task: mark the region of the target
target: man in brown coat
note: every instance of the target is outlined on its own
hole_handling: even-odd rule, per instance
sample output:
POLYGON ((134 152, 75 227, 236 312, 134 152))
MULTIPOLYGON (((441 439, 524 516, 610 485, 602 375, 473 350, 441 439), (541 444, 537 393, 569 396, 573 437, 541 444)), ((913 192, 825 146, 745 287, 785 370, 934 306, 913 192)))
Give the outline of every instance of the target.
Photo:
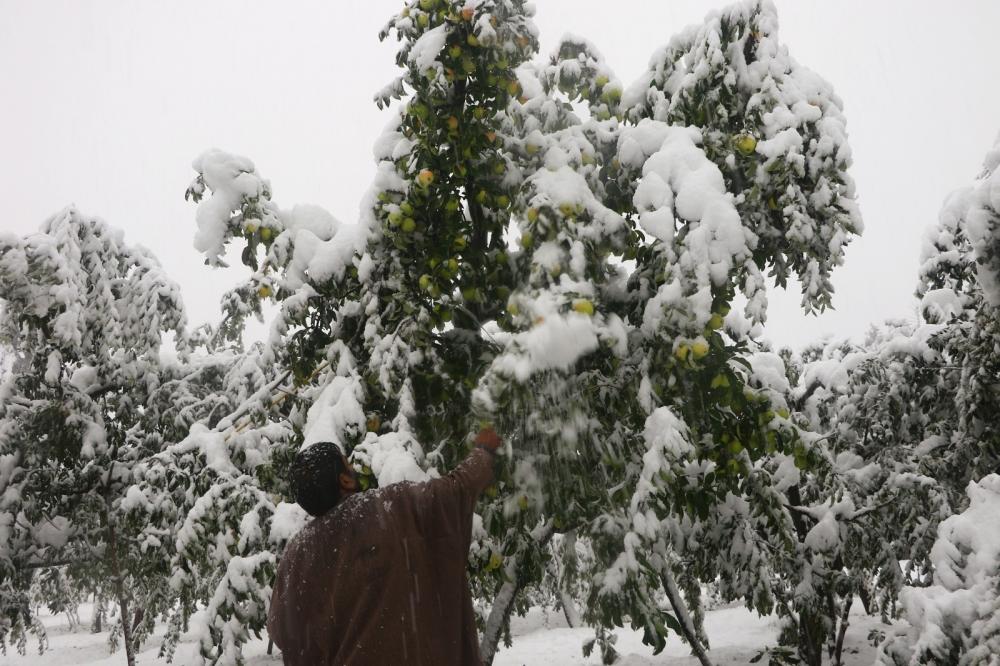
POLYGON ((492 429, 483 429, 475 439, 476 447, 454 471, 443 477, 422 483, 400 483, 360 493, 356 475, 335 444, 320 442, 300 451, 292 472, 298 503, 315 518, 289 542, 282 556, 274 586, 268 620, 268 634, 281 649, 285 666, 479 666, 481 662, 466 569, 473 511, 478 496, 493 480, 494 457, 501 441, 492 429))

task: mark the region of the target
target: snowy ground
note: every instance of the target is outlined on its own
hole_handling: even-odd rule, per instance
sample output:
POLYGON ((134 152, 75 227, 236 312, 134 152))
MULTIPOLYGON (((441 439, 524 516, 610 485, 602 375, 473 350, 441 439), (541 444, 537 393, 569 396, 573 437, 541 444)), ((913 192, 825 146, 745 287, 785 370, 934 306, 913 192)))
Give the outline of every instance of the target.
MULTIPOLYGON (((568 629, 561 614, 547 614, 539 610, 534 610, 525 617, 512 620, 513 645, 500 651, 494 662, 495 666, 575 666, 601 663, 597 654, 585 659, 579 646, 593 634, 590 629, 568 629)), ((23 657, 11 651, 0 661, 5 666, 121 666, 125 663, 124 652, 108 654, 107 633, 92 634, 87 631, 70 632, 65 616, 45 617, 50 647, 42 656, 33 651, 29 642, 29 653, 23 657)), ((713 648, 710 653, 715 664, 744 664, 762 648, 775 643, 777 631, 774 619, 755 615, 743 608, 727 608, 707 612, 706 627, 713 648)), ((672 636, 663 652, 655 656, 641 642, 641 633, 628 630, 619 630, 617 647, 623 656, 620 666, 641 666, 658 665, 685 666, 698 664, 677 636, 672 636)), ((870 629, 880 626, 878 619, 866 617, 858 613, 853 615, 846 642, 844 666, 871 666, 875 651, 866 641, 870 629)), ((266 656, 266 640, 252 641, 246 651, 248 665, 281 664, 280 656, 266 656)), ((156 658, 160 637, 154 637, 142 650, 137 661, 139 666, 159 666, 167 662, 156 658)), ((179 647, 173 663, 182 666, 196 663, 194 644, 186 643, 179 647)), ((80 616, 85 624, 89 619, 89 609, 83 608, 80 616)))

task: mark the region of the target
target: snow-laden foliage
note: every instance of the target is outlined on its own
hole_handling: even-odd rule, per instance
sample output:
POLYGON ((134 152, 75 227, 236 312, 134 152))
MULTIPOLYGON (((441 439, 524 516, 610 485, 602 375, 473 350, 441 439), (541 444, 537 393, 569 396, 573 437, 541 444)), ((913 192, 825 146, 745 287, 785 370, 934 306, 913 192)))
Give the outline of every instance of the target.
POLYGON ((753 259, 759 264, 767 264, 780 286, 794 273, 802 283, 804 308, 821 310, 829 305, 833 290, 829 279, 832 268, 842 263, 844 246, 863 229, 848 170, 851 160, 841 102, 827 82, 792 59, 778 39, 777 16, 770 2, 748 2, 708 15, 703 24, 686 28, 652 56, 648 71, 622 95, 621 110, 630 120, 651 119, 700 129, 706 155, 720 168, 746 230, 753 235, 753 259))
POLYGON ((956 479, 953 488, 960 493, 968 481, 997 470, 1000 463, 1000 430, 996 417, 1000 404, 997 380, 1000 375, 1000 298, 996 287, 1000 282, 1000 213, 1000 176, 996 173, 1000 160, 1000 149, 995 147, 987 155, 983 172, 972 186, 954 192, 944 203, 937 226, 928 232, 923 250, 918 291, 923 316, 929 321, 946 327, 938 337, 945 363, 957 371, 954 383, 957 434, 950 451, 955 467, 971 476, 956 479))
POLYGON ((967 490, 969 505, 965 510, 949 517, 940 524, 936 541, 929 555, 934 567, 933 583, 926 587, 906 587, 901 597, 909 627, 883 646, 879 664, 950 663, 962 665, 993 665, 1000 654, 1000 475, 991 474, 979 481, 970 483, 967 490))
MULTIPOLYGON (((1000 450, 995 415, 1000 412, 997 389, 997 308, 990 303, 989 255, 983 240, 991 226, 992 208, 988 198, 994 165, 990 158, 977 184, 953 194, 945 203, 938 226, 928 232, 918 284, 922 323, 892 322, 873 328, 863 344, 831 343, 807 348, 793 367, 792 405, 813 431, 825 433, 833 464, 829 474, 803 477, 804 496, 836 496, 838 502, 851 501, 863 529, 847 540, 841 534, 832 575, 839 580, 829 601, 845 622, 854 595, 859 594, 868 612, 880 612, 885 619, 896 615, 898 601, 915 629, 897 631, 883 647, 884 663, 918 663, 925 659, 974 664, 995 651, 988 632, 968 641, 974 617, 961 613, 937 592, 940 576, 952 581, 940 567, 953 568, 944 554, 948 547, 941 544, 963 523, 951 514, 967 507, 977 481, 1000 465, 1000 450)), ((988 614, 997 593, 976 604, 988 614)), ((987 542, 994 527, 983 521, 982 529, 987 542)))
POLYGON ((120 231, 68 208, 47 220, 38 233, 21 238, 6 233, 0 239, 0 292, 3 302, 0 330, 14 360, 0 390, 0 603, 3 609, 0 638, 25 649, 25 631, 40 631, 26 596, 33 581, 55 576, 75 595, 92 594, 115 602, 118 617, 113 636, 123 640, 128 654, 151 631, 155 618, 174 604, 162 574, 163 565, 149 542, 169 538, 169 532, 147 534, 128 517, 129 494, 135 468, 169 442, 178 440, 197 417, 204 390, 217 370, 216 362, 191 358, 179 291, 147 249, 126 245, 120 231), (170 332, 181 355, 173 360, 162 348, 162 337, 170 332))
POLYGON ((872 330, 862 346, 837 341, 808 348, 791 365, 795 383, 790 398, 797 417, 813 431, 823 433, 828 460, 816 473, 801 476, 798 491, 809 509, 801 514, 804 528, 809 530, 803 542, 817 556, 810 559, 812 586, 821 593, 816 601, 830 609, 823 622, 831 622, 832 653, 838 651, 855 597, 859 596, 867 612, 892 617, 901 585, 921 580, 928 568, 928 555, 937 523, 949 514, 950 502, 946 486, 936 481, 939 474, 947 469, 948 461, 925 455, 946 440, 954 410, 949 405, 947 373, 941 373, 941 353, 931 345, 939 326, 896 323, 872 330))
POLYGON ((392 118, 374 148, 376 172, 355 224, 343 224, 317 206, 280 207, 252 160, 213 149, 198 157, 188 197, 197 202, 195 248, 215 267, 237 250, 249 276, 223 298, 220 325, 186 333, 179 297, 152 257, 100 223, 67 210, 30 238, 0 237, 3 355, 0 395, 0 635, 24 648, 32 599, 44 594, 54 610, 67 610, 83 593, 117 603, 118 625, 111 635, 132 650, 161 616, 169 622, 161 653, 171 657, 183 631, 193 630, 205 663, 241 664, 243 643, 263 631, 274 572, 285 545, 308 519, 291 498, 287 468, 299 448, 331 440, 349 455, 366 487, 432 478, 456 466, 482 421, 494 422, 507 442, 506 455, 474 521, 469 570, 488 664, 514 613, 538 603, 563 608, 569 622, 596 628, 583 650, 614 660, 614 630, 628 622, 656 649, 677 631, 707 664, 702 589, 783 619, 778 655, 804 663, 839 662, 854 598, 889 620, 901 607, 908 621, 882 645, 882 662, 990 663, 997 647, 997 471, 1000 271, 996 148, 977 182, 949 198, 925 246, 919 282, 921 322, 879 325, 860 346, 838 341, 778 355, 756 340, 767 311, 766 277, 799 279, 806 312, 831 305, 831 272, 862 225, 855 202, 842 104, 827 83, 795 62, 778 40, 776 10, 765 0, 750 0, 711 14, 658 49, 638 82, 624 87, 589 40, 568 35, 541 61, 531 5, 520 0, 414 0, 387 23, 381 37, 396 36, 401 75, 375 96, 392 118), (268 302, 276 311, 266 341, 243 350, 242 327, 268 302), (160 350, 165 332, 173 336, 177 359, 160 350))
POLYGON ((507 443, 496 485, 487 490, 474 520, 469 575, 481 621, 483 659, 489 663, 514 614, 535 603, 563 608, 569 623, 594 626, 595 637, 581 648, 615 660, 614 630, 628 622, 657 650, 677 631, 707 665, 702 592, 781 617, 783 630, 771 657, 804 664, 839 663, 854 599, 884 618, 906 617, 881 646, 882 663, 993 664, 998 653, 1000 402, 1000 149, 993 149, 977 182, 949 197, 924 247, 918 290, 921 320, 876 326, 862 343, 831 342, 777 355, 756 339, 767 314, 766 277, 799 279, 806 312, 831 306, 831 273, 862 226, 855 200, 842 104, 827 83, 795 62, 778 39, 776 11, 767 0, 750 0, 710 14, 656 51, 640 79, 626 88, 589 40, 566 35, 547 59, 535 60, 539 35, 524 0, 413 0, 386 25, 380 37, 397 37, 400 75, 375 96, 392 118, 374 148, 376 172, 355 224, 343 224, 315 205, 280 206, 250 159, 211 149, 196 159, 188 197, 197 203, 194 247, 215 267, 237 250, 249 276, 222 299, 222 322, 187 333, 178 292, 148 252, 129 246, 108 226, 67 209, 26 239, 0 234, 0 641, 25 649, 35 599, 67 612, 85 594, 117 607, 111 638, 131 653, 160 617, 169 623, 161 654, 171 658, 183 631, 193 631, 204 663, 241 664, 243 644, 264 629, 274 572, 285 545, 308 519, 291 497, 287 467, 300 447, 331 440, 351 458, 364 488, 432 478, 456 466, 482 421, 494 422, 507 443), (243 349, 243 323, 269 302, 275 311, 266 340, 243 349), (165 333, 174 340, 176 359, 162 348, 165 333))
MULTIPOLYGON (((913 349, 915 341, 925 344, 927 366, 921 376, 906 377, 893 383, 893 393, 922 390, 925 400, 905 416, 906 422, 924 430, 923 438, 911 444, 917 481, 943 495, 958 513, 952 516, 940 511, 923 515, 919 545, 913 549, 912 570, 923 575, 908 577, 899 595, 910 627, 891 636, 882 648, 882 663, 914 663, 937 660, 963 664, 992 664, 1000 647, 995 619, 1000 589, 997 584, 996 523, 988 517, 996 508, 996 470, 1000 468, 1000 430, 995 416, 1000 412, 998 337, 1000 321, 996 298, 997 270, 996 259, 997 227, 996 198, 998 154, 996 148, 988 154, 983 173, 973 186, 957 191, 946 200, 937 226, 929 231, 923 253, 918 294, 929 335, 918 341, 914 337, 898 339, 896 347, 913 349), (933 529, 934 543, 926 532, 933 529)), ((914 518, 901 524, 919 526, 914 518)))
POLYGON ((529 4, 516 0, 410 2, 382 32, 398 37, 400 76, 376 96, 393 118, 375 147, 376 175, 356 225, 342 225, 314 207, 280 208, 251 161, 214 150, 199 157, 189 194, 198 202, 196 247, 216 266, 235 242, 251 278, 227 297, 217 343, 237 336, 244 318, 270 299, 280 307, 265 346, 245 363, 260 373, 232 415, 191 435, 143 468, 141 488, 183 521, 172 583, 188 603, 206 602, 203 654, 209 661, 238 662, 245 630, 260 628, 267 597, 267 574, 284 542, 272 536, 284 481, 274 476, 297 446, 328 439, 344 448, 370 485, 434 476, 456 465, 481 418, 495 421, 509 443, 509 457, 477 518, 470 570, 476 594, 497 599, 485 620, 484 656, 489 660, 512 611, 528 596, 563 600, 570 590, 600 633, 604 654, 613 654, 607 630, 628 620, 661 646, 669 626, 702 643, 698 575, 723 577, 728 598, 744 597, 763 611, 777 606, 793 616, 801 543, 786 490, 793 475, 823 462, 823 448, 789 418, 784 368, 778 357, 757 354, 753 335, 766 317, 765 273, 802 278, 807 309, 830 304, 829 274, 851 236, 860 231, 840 103, 827 84, 797 65, 778 42, 773 6, 752 1, 712 15, 655 56, 650 70, 680 72, 676 77, 647 75, 628 94, 593 45, 579 37, 565 37, 547 62, 529 62, 538 46, 529 4), (740 533, 751 537, 733 557, 720 556, 740 533), (166 494, 156 476, 185 478, 166 494), (737 294, 747 297, 745 311, 730 311, 737 294), (762 573, 751 579, 739 572, 748 562, 762 573), (700 564, 686 571, 679 554, 700 564))

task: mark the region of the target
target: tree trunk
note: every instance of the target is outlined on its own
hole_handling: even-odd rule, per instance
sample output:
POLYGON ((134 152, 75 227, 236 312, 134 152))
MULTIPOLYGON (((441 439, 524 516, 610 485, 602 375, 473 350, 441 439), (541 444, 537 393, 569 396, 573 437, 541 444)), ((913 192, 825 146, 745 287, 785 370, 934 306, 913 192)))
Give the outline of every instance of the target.
POLYGON ((65 613, 68 620, 69 628, 71 633, 75 633, 79 630, 80 620, 77 607, 74 605, 66 609, 65 613))
POLYGON ((805 608, 800 608, 798 623, 798 654, 804 666, 822 666, 824 640, 825 636, 824 623, 822 614, 805 608))
POLYGON ((853 603, 853 596, 848 596, 845 601, 841 615, 833 660, 834 666, 842 666, 842 651, 847 629, 850 623, 849 618, 850 611, 853 603))
MULTIPOLYGON (((823 648, 825 641, 825 632, 822 612, 817 612, 804 606, 796 609, 798 613, 798 654, 804 666, 822 666, 823 648)), ((804 542, 809 530, 801 514, 795 511, 790 511, 790 516, 800 544, 804 542)), ((789 503, 797 507, 803 503, 798 485, 792 485, 787 492, 789 503)))
POLYGON ((577 628, 581 626, 581 621, 579 613, 571 596, 566 590, 560 592, 560 601, 568 626, 572 628, 577 628))
POLYGON ((134 613, 133 624, 132 622, 133 632, 138 631, 140 625, 143 621, 145 617, 145 610, 141 607, 135 609, 134 613))
POLYGON ((713 666, 699 638, 697 630, 689 614, 673 577, 667 567, 661 574, 661 580, 668 599, 680 625, 684 639, 688 642, 694 654, 703 666, 713 666))
POLYGON ((109 558, 112 572, 115 592, 119 604, 122 629, 127 661, 128 666, 135 666, 135 660, 132 623, 130 622, 129 607, 118 554, 118 545, 114 528, 109 518, 106 518, 107 524, 109 558))
POLYGON ((560 602, 569 627, 575 628, 582 626, 582 619, 571 593, 564 585, 566 579, 567 569, 575 571, 577 567, 576 538, 576 530, 569 530, 563 534, 561 546, 562 553, 561 558, 563 573, 563 581, 560 581, 560 602))
POLYGON ((103 619, 105 610, 104 607, 104 601, 95 595, 94 600, 94 606, 93 617, 91 627, 91 633, 101 633, 103 630, 103 619))
MULTIPOLYGON (((517 594, 520 590, 520 584, 517 574, 517 570, 519 563, 519 557, 512 557, 505 567, 505 581, 497 593, 485 626, 480 645, 480 654, 483 666, 492 666, 503 628, 508 622, 517 594)), ((531 534, 532 539, 540 545, 547 543, 553 534, 553 529, 550 521, 534 529, 531 534)))
POLYGON ((502 629, 512 610, 514 601, 520 586, 517 580, 516 571, 516 563, 511 563, 506 570, 509 578, 501 587, 496 596, 485 626, 483 636, 481 640, 480 651, 483 666, 491 666, 497 649, 502 629))
POLYGON ((128 601, 125 595, 123 587, 120 582, 116 582, 115 586, 122 618, 122 623, 123 641, 125 648, 127 662, 128 666, 135 666, 135 661, 132 626, 127 620, 128 608, 128 601))

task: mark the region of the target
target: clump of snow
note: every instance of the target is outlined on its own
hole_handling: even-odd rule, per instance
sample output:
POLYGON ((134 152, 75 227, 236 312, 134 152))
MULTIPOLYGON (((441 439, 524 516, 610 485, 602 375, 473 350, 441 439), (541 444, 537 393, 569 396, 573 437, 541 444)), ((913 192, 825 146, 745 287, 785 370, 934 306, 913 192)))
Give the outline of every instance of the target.
MULTIPOLYGON (((296 245, 297 251, 309 253, 303 256, 303 260, 306 265, 309 276, 316 282, 321 283, 332 277, 339 279, 343 278, 346 270, 352 265, 353 259, 363 248, 365 238, 362 227, 356 225, 344 225, 329 239, 321 243, 297 241, 296 245)), ((303 232, 300 231, 300 239, 303 232)))
POLYGON ((50 519, 44 521, 37 526, 34 531, 34 536, 35 540, 39 545, 46 546, 58 549, 63 548, 72 536, 73 532, 70 520, 63 516, 55 516, 50 519))
POLYGON ((196 423, 191 426, 188 436, 175 446, 178 451, 195 450, 201 451, 205 457, 207 466, 220 474, 238 475, 239 471, 232 461, 230 451, 225 433, 210 429, 203 424, 196 423))
POLYGON ((252 161, 247 158, 230 154, 217 149, 211 149, 199 156, 192 164, 203 184, 201 188, 207 188, 212 192, 200 201, 196 214, 197 230, 193 245, 199 252, 204 253, 211 263, 219 263, 224 252, 225 242, 230 231, 229 226, 232 213, 240 209, 245 198, 261 198, 269 188, 267 182, 259 177, 252 161))
POLYGON ((341 226, 340 222, 321 206, 310 204, 297 204, 289 211, 281 211, 279 215, 287 230, 304 230, 308 231, 319 240, 324 241, 330 240, 341 226))
POLYGON ((816 552, 824 552, 833 550, 840 544, 840 529, 835 515, 831 512, 827 512, 809 531, 806 536, 804 542, 806 546, 816 552))
POLYGON ((97 368, 88 365, 84 365, 74 370, 69 383, 74 387, 81 392, 86 393, 92 388, 98 386, 98 373, 97 368))
POLYGON ((938 225, 927 231, 921 257, 921 288, 926 290, 922 307, 930 321, 946 322, 956 309, 972 305, 968 300, 973 281, 980 290, 984 301, 993 307, 1000 307, 1000 213, 1000 173, 997 168, 998 140, 984 161, 984 172, 972 186, 958 189, 947 198, 940 212, 938 225), (940 293, 943 282, 943 289, 954 293, 954 297, 940 293))
MULTIPOLYGON (((613 594, 619 591, 629 575, 639 569, 639 550, 664 537, 665 531, 649 500, 663 483, 662 474, 673 475, 683 461, 691 456, 693 448, 688 439, 688 426, 667 407, 657 407, 646 419, 643 433, 647 449, 642 459, 642 469, 629 503, 630 529, 623 535, 623 551, 603 574, 601 585, 601 594, 613 594)), ((705 473, 711 472, 714 467, 710 464, 699 469, 705 473)))
POLYGON ((775 454, 774 458, 778 461, 778 465, 772 473, 771 480, 773 486, 776 491, 780 493, 790 488, 799 484, 801 479, 801 472, 799 468, 796 464, 793 456, 782 454, 775 454))
POLYGON ((527 380, 534 373, 553 369, 566 370, 582 356, 598 348, 599 340, 591 319, 585 315, 574 313, 563 314, 553 312, 547 316, 537 315, 544 318, 536 325, 514 337, 514 343, 521 352, 517 354, 506 354, 498 359, 494 365, 495 369, 522 382, 527 380))
POLYGON ((362 405, 364 394, 359 378, 355 376, 334 376, 317 397, 309 409, 303 431, 303 449, 317 442, 333 442, 345 451, 347 441, 365 431, 366 419, 362 405))
POLYGON ((422 73, 431 68, 440 68, 441 66, 437 59, 441 52, 447 40, 449 29, 447 23, 444 23, 426 31, 413 43, 409 55, 409 60, 422 73))
POLYGON ((431 477, 421 468, 420 463, 424 459, 423 449, 413 436, 405 432, 389 432, 377 436, 373 433, 368 433, 363 442, 356 447, 352 454, 352 463, 367 465, 375 476, 380 487, 403 481, 423 482, 431 477))
POLYGON ((296 503, 280 502, 275 507, 270 519, 269 540, 273 543, 280 544, 286 542, 296 535, 309 520, 309 515, 296 503))
POLYGON ((642 163, 642 178, 634 196, 634 202, 640 213, 640 224, 653 236, 665 241, 672 239, 675 223, 674 214, 693 225, 683 242, 684 250, 679 260, 682 269, 695 274, 705 271, 712 284, 717 287, 727 282, 733 266, 747 259, 757 238, 743 225, 720 171, 699 146, 702 134, 695 128, 663 127, 663 123, 646 119, 635 128, 623 132, 619 146, 636 155, 624 157, 636 161, 646 155, 641 145, 650 145, 653 137, 662 139, 662 144, 642 163))
POLYGON ((46 366, 46 371, 44 377, 46 383, 50 385, 57 385, 60 380, 62 365, 62 359, 61 354, 57 351, 52 351, 48 356, 46 366))
POLYGON ((921 297, 920 310, 928 321, 939 323, 945 323, 963 313, 969 300, 951 289, 942 288, 929 290, 921 297))
POLYGON ((128 488, 124 497, 121 502, 121 509, 126 512, 131 512, 139 510, 151 513, 154 509, 154 505, 140 488, 135 485, 133 485, 128 488))

